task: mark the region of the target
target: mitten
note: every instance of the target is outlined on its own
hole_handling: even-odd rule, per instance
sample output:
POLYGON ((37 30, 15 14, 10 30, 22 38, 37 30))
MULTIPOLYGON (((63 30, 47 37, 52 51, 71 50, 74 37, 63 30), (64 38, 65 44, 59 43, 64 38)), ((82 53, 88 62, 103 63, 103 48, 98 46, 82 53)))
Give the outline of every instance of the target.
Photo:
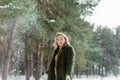
POLYGON ((66 80, 71 80, 71 79, 69 75, 66 75, 66 80))
POLYGON ((48 80, 48 74, 45 73, 45 74, 41 76, 40 80, 48 80))

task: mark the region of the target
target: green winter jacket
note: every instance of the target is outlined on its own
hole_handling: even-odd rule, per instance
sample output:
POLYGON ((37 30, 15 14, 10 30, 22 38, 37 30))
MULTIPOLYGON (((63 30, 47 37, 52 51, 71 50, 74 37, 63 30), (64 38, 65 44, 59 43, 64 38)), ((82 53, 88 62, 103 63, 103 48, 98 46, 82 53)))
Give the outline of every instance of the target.
MULTIPOLYGON (((67 44, 65 44, 62 48, 59 53, 58 58, 56 65, 57 75, 57 80, 65 80, 66 76, 66 75, 70 75, 71 79, 72 80, 73 70, 74 70, 75 58, 75 52, 72 46, 71 46, 67 44)), ((54 52, 53 58, 52 58, 48 71, 48 80, 55 80, 55 74, 54 70, 55 64, 55 56, 58 52, 59 49, 57 48, 54 52)))

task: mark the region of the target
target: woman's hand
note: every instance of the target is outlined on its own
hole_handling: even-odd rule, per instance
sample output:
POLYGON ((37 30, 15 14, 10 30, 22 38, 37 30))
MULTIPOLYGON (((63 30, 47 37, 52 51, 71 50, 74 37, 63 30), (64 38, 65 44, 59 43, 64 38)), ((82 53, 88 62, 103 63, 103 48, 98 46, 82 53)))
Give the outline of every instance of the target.
POLYGON ((41 76, 40 80, 48 80, 48 74, 45 73, 45 74, 41 76))
POLYGON ((71 80, 69 75, 66 75, 66 80, 71 80))

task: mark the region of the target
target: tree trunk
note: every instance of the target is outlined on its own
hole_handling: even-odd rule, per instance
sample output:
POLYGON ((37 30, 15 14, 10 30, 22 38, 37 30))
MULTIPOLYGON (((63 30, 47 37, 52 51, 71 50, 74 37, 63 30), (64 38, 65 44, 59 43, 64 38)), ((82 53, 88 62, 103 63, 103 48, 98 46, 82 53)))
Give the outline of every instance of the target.
POLYGON ((43 57, 42 59, 43 55, 42 53, 34 53, 33 56, 33 75, 35 79, 35 80, 39 80, 39 79, 42 74, 41 72, 43 71, 41 71, 42 69, 41 65, 43 64, 43 57))
POLYGON ((31 72, 31 64, 30 57, 30 53, 27 53, 26 51, 25 56, 25 63, 24 67, 25 65, 25 70, 26 80, 30 80, 31 72))
POLYGON ((44 70, 43 61, 43 56, 44 58, 43 54, 43 50, 40 55, 40 59, 39 57, 40 61, 40 77, 42 75, 45 69, 44 70))
POLYGON ((37 48, 36 46, 37 52, 38 53, 34 53, 33 58, 33 75, 35 79, 35 80, 39 80, 39 79, 43 72, 43 59, 44 55, 43 54, 43 50, 45 43, 44 39, 45 41, 44 37, 45 39, 45 35, 43 33, 43 37, 41 42, 37 42, 37 48))
POLYGON ((11 46, 13 38, 13 36, 15 32, 17 25, 16 23, 12 30, 10 34, 9 35, 8 41, 7 39, 3 44, 3 51, 2 55, 3 53, 2 57, 3 55, 2 62, 2 80, 7 80, 7 77, 9 70, 10 63, 11 59, 10 61, 11 55, 11 46))
POLYGON ((1 66, 2 69, 1 70, 1 75, 4 76, 3 73, 3 68, 4 68, 3 64, 5 59, 4 60, 5 55, 4 57, 5 51, 5 49, 6 39, 4 34, 3 37, 1 48, 1 63, 2 61, 1 66))
POLYGON ((25 65, 24 66, 25 70, 26 80, 30 80, 31 72, 31 60, 30 62, 31 58, 30 56, 31 54, 29 47, 30 49, 30 41, 29 34, 30 36, 29 32, 29 30, 26 34, 25 47, 25 65))

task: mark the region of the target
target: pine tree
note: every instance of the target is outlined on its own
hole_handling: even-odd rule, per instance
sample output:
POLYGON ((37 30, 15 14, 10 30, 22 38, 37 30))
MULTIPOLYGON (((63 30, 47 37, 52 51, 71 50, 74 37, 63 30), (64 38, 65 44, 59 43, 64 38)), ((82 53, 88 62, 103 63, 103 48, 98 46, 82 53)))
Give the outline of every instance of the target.
MULTIPOLYGON (((103 27, 102 29, 102 27, 98 27, 95 32, 94 35, 93 39, 96 45, 97 45, 97 50, 98 48, 97 52, 91 54, 93 54, 93 58, 92 55, 90 55, 93 62, 94 61, 99 65, 97 66, 101 68, 101 69, 105 68, 105 74, 103 74, 104 70, 102 73, 102 75, 108 74, 110 71, 114 71, 115 68, 118 64, 118 59, 116 54, 115 53, 115 49, 116 51, 115 46, 115 40, 113 31, 108 28, 103 27)), ((100 75, 100 72, 99 73, 100 75)))
POLYGON ((87 0, 83 1, 73 0, 50 0, 52 1, 46 0, 40 0, 39 3, 39 9, 43 12, 39 13, 43 16, 40 19, 40 21, 43 21, 44 29, 49 35, 47 37, 47 35, 45 36, 49 39, 52 39, 56 32, 61 32, 59 31, 66 33, 70 39, 72 45, 75 47, 76 53, 80 55, 80 56, 77 55, 78 58, 75 59, 77 59, 81 58, 83 60, 76 60, 79 65, 81 68, 81 70, 85 68, 82 67, 85 67, 87 63, 85 58, 85 54, 88 48, 88 45, 87 45, 89 37, 91 34, 93 27, 90 23, 84 20, 85 16, 91 15, 94 8, 98 4, 100 0, 94 1, 96 0, 87 0), (80 65, 84 63, 84 65, 80 65), (49 36, 50 35, 52 36, 49 36))

